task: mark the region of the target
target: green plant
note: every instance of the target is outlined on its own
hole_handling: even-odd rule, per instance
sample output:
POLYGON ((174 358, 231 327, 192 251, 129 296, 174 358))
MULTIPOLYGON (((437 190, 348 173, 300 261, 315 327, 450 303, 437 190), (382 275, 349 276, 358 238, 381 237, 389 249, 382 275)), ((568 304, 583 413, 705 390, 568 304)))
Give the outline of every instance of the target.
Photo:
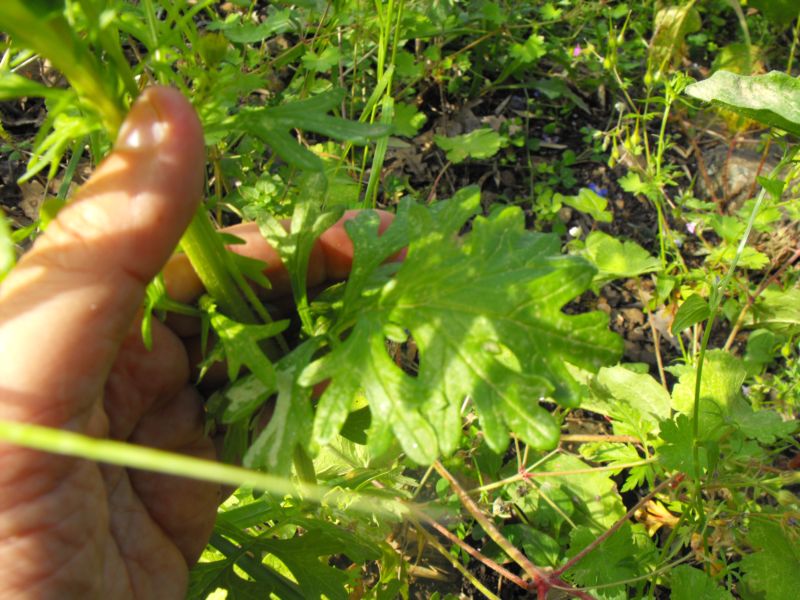
MULTIPOLYGON (((404 203, 388 231, 378 238, 374 219, 367 213, 347 225, 356 250, 353 271, 346 285, 330 291, 324 304, 307 304, 304 276, 312 241, 339 215, 322 211, 326 181, 322 160, 286 134, 295 126, 360 144, 387 133, 387 128, 360 124, 325 115, 344 98, 327 92, 272 107, 233 103, 253 89, 254 83, 239 83, 211 100, 203 74, 192 82, 165 69, 170 50, 184 38, 198 49, 192 60, 237 62, 219 40, 202 39, 191 22, 174 10, 166 13, 178 29, 173 33, 161 24, 150 1, 136 7, 113 3, 100 12, 100 3, 85 1, 37 5, 9 4, 0 16, 0 23, 16 43, 53 58, 73 85, 72 91, 52 91, 10 71, 4 77, 8 95, 57 95, 60 102, 52 113, 52 132, 36 149, 54 174, 61 154, 76 137, 96 135, 94 158, 98 161, 116 133, 126 106, 139 90, 127 61, 100 67, 102 54, 122 55, 121 33, 109 23, 114 14, 140 17, 147 27, 137 30, 129 18, 127 34, 150 49, 140 74, 177 84, 196 101, 209 142, 219 144, 248 134, 258 138, 291 167, 318 173, 295 206, 293 221, 296 233, 286 236, 265 211, 254 211, 263 230, 289 265, 306 339, 279 361, 281 322, 272 323, 243 277, 254 272, 226 251, 202 208, 180 243, 210 295, 199 304, 219 340, 212 357, 225 357, 233 383, 219 397, 215 413, 228 429, 228 445, 245 446, 244 464, 288 476, 293 460, 299 475, 313 482, 317 478, 308 457, 337 440, 362 388, 369 404, 368 446, 376 457, 388 453, 395 438, 409 458, 423 464, 455 450, 461 424, 461 403, 471 394, 491 447, 500 452, 507 444, 510 427, 536 448, 555 445, 559 429, 548 413, 524 402, 527 397, 551 396, 566 404, 575 403, 575 383, 560 361, 566 359, 587 368, 614 359, 618 342, 603 329, 603 318, 593 315, 571 318, 582 323, 582 333, 556 310, 591 280, 591 268, 578 259, 560 259, 554 240, 524 232, 516 210, 506 210, 472 222, 472 232, 459 240, 454 237, 479 208, 479 193, 469 189, 429 209, 404 203), (424 356, 417 379, 404 374, 385 351, 387 339, 404 344, 410 333, 424 356), (249 441, 250 423, 263 403, 276 392, 276 407, 268 427, 249 441), (543 354, 529 344, 541 327, 559 331, 559 344, 543 354), (313 415, 311 385, 324 379, 331 380, 313 415), (534 286, 555 295, 545 305, 529 305, 534 286), (481 309, 471 302, 478 296, 494 297, 500 291, 506 305, 487 302, 481 309), (409 254, 401 266, 383 261, 406 246, 409 254), (527 313, 527 331, 521 332, 507 317, 527 313), (32 32, 35 18, 47 24, 47 37, 32 32), (498 246, 525 248, 525 253, 497 252, 498 246), (566 276, 574 282, 569 288, 556 283, 566 276), (240 365, 252 374, 236 380, 240 365), (260 342, 273 337, 262 355, 260 342), (71 49, 58 55, 57 45, 71 49), (463 309, 454 310, 461 297, 463 309)), ((321 59, 305 54, 304 66, 311 71, 324 70, 321 59)), ((222 31, 234 42, 249 38, 228 27, 222 31)), ((156 293, 154 308, 167 307, 156 293)), ((304 534, 302 543, 311 542, 312 533, 304 534)))
MULTIPOLYGON (((126 109, 144 86, 157 82, 176 86, 194 103, 204 125, 208 155, 206 201, 181 244, 209 292, 195 307, 176 306, 158 280, 149 289, 146 307, 151 319, 176 309, 202 314, 216 342, 207 360, 227 359, 231 382, 208 399, 208 420, 226 429, 225 455, 244 459, 245 468, 191 461, 166 453, 9 423, 0 423, 0 439, 112 463, 219 481, 240 487, 220 509, 217 527, 200 564, 192 572, 189 597, 408 598, 415 577, 439 575, 428 566, 441 559, 487 599, 498 595, 476 565, 541 598, 558 587, 579 598, 685 597, 785 597, 797 578, 790 565, 797 552, 797 478, 784 457, 796 453, 797 293, 792 257, 764 268, 762 253, 746 244, 752 230, 768 231, 791 207, 773 173, 756 199, 729 215, 690 194, 674 151, 683 140, 675 121, 686 118, 683 91, 796 134, 796 84, 790 76, 772 75, 753 80, 718 73, 694 85, 681 67, 684 56, 731 47, 723 35, 729 19, 767 52, 772 24, 720 2, 667 6, 647 0, 619 3, 389 0, 262 5, 240 0, 224 10, 217 3, 102 0, 7 1, 0 10, 0 29, 8 34, 0 67, 0 99, 42 96, 47 108, 24 179, 61 177, 60 200, 83 164, 96 164, 109 149, 126 109), (231 254, 214 227, 241 219, 254 220, 291 271, 294 323, 274 322, 246 282, 264 283, 261 266, 231 254), (356 255, 349 279, 311 296, 304 277, 314 239, 348 208, 379 205, 392 208, 395 221, 380 235, 378 216, 364 212, 346 225, 356 255), (633 363, 602 313, 586 311, 616 294, 626 299, 607 308, 618 330, 625 311, 639 312, 650 331, 654 364, 633 363), (67 88, 35 81, 23 67, 45 57, 70 81, 67 88), (633 205, 655 213, 647 236, 630 235, 624 217, 633 205), (447 136, 446 118, 465 108, 468 134, 447 136), (419 160, 413 176, 397 167, 402 150, 419 160), (477 179, 497 185, 492 196, 466 184, 477 179), (413 198, 436 198, 439 183, 451 198, 423 205, 413 198), (566 244, 562 234, 577 222, 580 233, 566 244), (266 411, 272 415, 265 428, 255 426, 266 411), (742 343, 742 359, 726 351, 742 343), (663 358, 661 338, 674 346, 663 358), (291 218, 290 234, 278 218, 291 218)), ((47 226, 46 217, 14 232, 0 220, 0 274, 14 263, 15 245, 47 226)))

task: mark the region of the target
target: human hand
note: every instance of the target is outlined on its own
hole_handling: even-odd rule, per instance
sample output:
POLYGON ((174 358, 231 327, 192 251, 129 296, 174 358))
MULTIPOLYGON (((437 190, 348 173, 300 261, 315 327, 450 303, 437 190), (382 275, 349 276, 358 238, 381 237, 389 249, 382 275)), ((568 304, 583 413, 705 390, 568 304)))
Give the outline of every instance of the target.
MULTIPOLYGON (((201 397, 189 384, 189 363, 181 341, 160 323, 154 323, 152 352, 146 351, 136 327, 145 286, 167 260, 198 205, 203 190, 204 148, 201 127, 191 107, 177 92, 152 88, 135 104, 112 153, 0 286, 0 419, 27 422, 152 446, 203 458, 214 458, 213 444, 204 436, 201 397)), ((186 592, 188 566, 198 559, 213 526, 218 497, 217 486, 0 445, 0 579, 5 597, 177 598, 186 592)))
MULTIPOLYGON (((162 87, 145 90, 123 126, 116 148, 0 286, 0 420, 27 422, 145 445, 207 459, 215 456, 212 442, 203 435, 202 397, 190 384, 190 365, 182 340, 160 322, 153 323, 151 352, 141 344, 139 311, 147 282, 163 267, 197 207, 203 188, 204 153, 201 127, 191 107, 179 93, 162 87)), ((220 488, 208 483, 109 466, 0 444, 0 576, 4 598, 177 598, 185 595, 189 566, 197 560, 212 530, 220 488)), ((309 284, 347 275, 353 249, 340 223, 322 236, 309 268, 309 284)), ((277 291, 286 290, 285 270, 253 226, 242 225, 232 231, 248 242, 235 250, 270 262, 267 274, 275 279, 277 291)), ((172 259, 166 286, 181 300, 189 300, 203 289, 181 257, 172 259)))

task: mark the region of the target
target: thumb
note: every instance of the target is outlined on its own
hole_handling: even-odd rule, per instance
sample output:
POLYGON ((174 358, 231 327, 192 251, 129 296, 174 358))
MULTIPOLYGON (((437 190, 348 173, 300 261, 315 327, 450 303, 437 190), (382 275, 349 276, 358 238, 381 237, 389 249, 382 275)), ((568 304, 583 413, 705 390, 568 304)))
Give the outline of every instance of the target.
POLYGON ((204 147, 201 126, 191 105, 175 90, 157 87, 146 90, 136 102, 122 127, 114 150, 0 286, 0 419, 30 420, 57 427, 87 416, 92 405, 102 397, 105 381, 121 344, 143 299, 146 283, 160 271, 196 210, 203 191, 204 147))

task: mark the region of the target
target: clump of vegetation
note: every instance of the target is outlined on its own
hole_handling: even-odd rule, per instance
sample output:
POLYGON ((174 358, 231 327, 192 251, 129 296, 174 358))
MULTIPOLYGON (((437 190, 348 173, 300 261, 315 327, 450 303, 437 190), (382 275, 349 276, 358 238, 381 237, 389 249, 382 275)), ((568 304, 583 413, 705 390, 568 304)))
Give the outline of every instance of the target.
MULTIPOLYGON (((1 150, 10 168, 0 223, 0 278, 27 243, 41 233, 88 171, 107 154, 129 106, 145 86, 174 85, 192 101, 203 123, 208 157, 206 199, 180 243, 208 292, 195 307, 177 304, 157 279, 147 294, 150 319, 174 310, 202 315, 216 339, 208 358, 244 367, 207 400, 207 419, 226 430, 225 454, 243 459, 245 469, 209 465, 164 453, 134 466, 239 485, 219 511, 217 528, 191 579, 189 597, 369 598, 546 597, 552 592, 580 598, 790 598, 800 586, 800 468, 797 429, 800 314, 796 147, 800 127, 800 85, 794 77, 800 13, 794 2, 685 2, 347 0, 342 2, 5 0, 0 9, 4 53, 0 62, 1 150), (264 266, 233 257, 218 226, 254 220, 290 270, 295 320, 275 321, 250 288, 264 266), (365 211, 346 226, 356 252, 350 278, 309 298, 305 277, 313 241, 347 209, 379 207, 396 213, 381 235, 377 213, 365 211)), ((67 438, 80 455, 81 439, 53 430, 43 445, 57 452, 67 438)), ((23 424, 1 423, 0 438, 26 440, 23 424)), ((132 465, 129 455, 109 445, 105 460, 132 465)))

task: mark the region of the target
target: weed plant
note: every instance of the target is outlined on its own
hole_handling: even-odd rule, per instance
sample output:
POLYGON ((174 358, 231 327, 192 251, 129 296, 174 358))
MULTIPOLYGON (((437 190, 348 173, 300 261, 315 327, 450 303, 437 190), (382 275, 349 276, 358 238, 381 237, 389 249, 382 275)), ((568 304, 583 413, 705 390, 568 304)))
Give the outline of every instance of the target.
POLYGON ((407 598, 510 597, 787 599, 800 590, 800 450, 796 427, 800 318, 795 151, 800 128, 800 84, 794 79, 800 15, 794 2, 695 0, 680 2, 369 0, 282 2, 187 0, 4 0, 1 9, 0 101, 43 104, 35 132, 0 131, 5 157, 28 164, 18 183, 42 182, 45 196, 37 217, 25 220, 12 207, 0 222, 0 278, 68 200, 69 188, 108 152, 125 113, 142 88, 158 83, 176 87, 192 101, 203 123, 208 157, 206 199, 180 244, 208 291, 196 307, 175 303, 159 278, 148 288, 148 319, 173 311, 202 315, 217 342, 207 358, 232 364, 230 383, 207 399, 208 426, 226 429, 224 455, 245 457, 239 468, 13 423, 0 423, 0 439, 51 451, 234 485, 238 489, 220 509, 214 535, 190 579, 189 598, 407 598), (216 227, 244 220, 255 221, 290 269, 296 312, 292 335, 257 299, 248 281, 263 282, 262 265, 237 259, 216 227), (396 220, 379 236, 377 215, 365 211, 346 227, 356 252, 351 277, 310 299, 304 281, 312 243, 346 208, 392 209, 396 220), (731 198, 724 179, 736 149, 748 139, 760 154, 741 200, 731 198), (711 142, 726 149, 719 188, 702 156, 711 142), (265 406, 273 407, 267 427, 256 427, 265 406), (406 248, 403 263, 386 261, 406 248), (311 390, 328 381, 319 399, 311 390), (290 217, 292 234, 278 223, 290 217))

